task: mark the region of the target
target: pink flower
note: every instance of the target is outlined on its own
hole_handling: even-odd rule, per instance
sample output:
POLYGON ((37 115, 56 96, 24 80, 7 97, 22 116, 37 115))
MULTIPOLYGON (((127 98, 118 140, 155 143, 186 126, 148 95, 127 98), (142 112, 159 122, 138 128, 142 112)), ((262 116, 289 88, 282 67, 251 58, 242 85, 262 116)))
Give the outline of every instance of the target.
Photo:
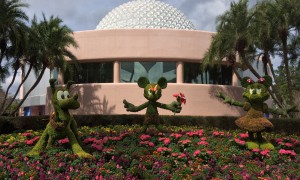
POLYGON ((292 145, 294 144, 287 142, 289 143, 285 143, 285 146, 290 147, 294 146, 292 145))
POLYGON ((28 145, 32 145, 38 140, 39 140, 40 137, 38 136, 34 137, 33 139, 27 140, 26 141, 27 146, 28 145))
POLYGON ((151 147, 154 147, 154 143, 153 142, 145 141, 141 141, 140 144, 143 145, 147 145, 151 147))
POLYGON ((169 151, 170 153, 171 149, 170 148, 164 147, 159 147, 158 149, 157 147, 157 152, 160 152, 169 151))
POLYGON ((243 133, 245 134, 241 133, 239 134, 240 138, 245 139, 249 137, 248 133, 243 133))
POLYGON ((262 78, 259 78, 258 82, 260 83, 264 83, 265 82, 265 78, 261 77, 262 78))
POLYGON ((106 135, 103 139, 103 143, 106 144, 108 141, 109 139, 106 135))
POLYGON ((150 135, 142 134, 140 137, 140 139, 144 141, 145 140, 150 139, 152 137, 150 135))
POLYGON ((237 144, 244 146, 246 143, 246 142, 237 138, 234 139, 237 144))
POLYGON ((182 158, 186 157, 186 154, 182 153, 178 156, 178 158, 182 158))
POLYGON ((249 84, 253 84, 255 82, 250 78, 248 79, 247 80, 248 85, 249 84))
POLYGON ((118 141, 122 140, 122 137, 108 137, 109 140, 118 141))
POLYGON ((279 154, 284 155, 289 155, 296 156, 296 154, 294 150, 290 150, 280 149, 279 152, 279 154))
POLYGON ((185 140, 177 141, 180 143, 184 145, 188 144, 192 141, 188 139, 187 139, 185 140))
POLYGON ((276 143, 278 143, 284 141, 280 138, 276 138, 274 139, 276 143))
POLYGON ((288 154, 289 152, 288 151, 284 149, 280 149, 279 152, 279 154, 282 154, 280 155, 284 154, 288 154))
POLYGON ((168 138, 159 138, 159 141, 164 141, 164 144, 167 145, 172 141, 168 138))
POLYGON ((149 142, 148 144, 150 147, 154 147, 154 143, 153 142, 149 142))
POLYGON ((63 139, 61 139, 57 142, 60 144, 65 144, 69 143, 69 139, 67 138, 63 139))
POLYGON ((142 141, 138 144, 143 144, 141 145, 147 144, 150 142, 148 141, 142 141))
POLYGON ((95 142, 93 141, 97 139, 94 138, 86 138, 86 140, 85 138, 83 142, 87 144, 87 143, 91 143, 95 142))
POLYGON ((258 148, 256 148, 252 150, 252 152, 257 153, 260 151, 258 148))
POLYGON ((210 155, 212 155, 212 151, 208 150, 207 149, 207 154, 210 155))
POLYGON ((193 156, 195 156, 200 155, 201 151, 200 150, 196 150, 193 154, 193 156))
POLYGON ((267 156, 270 151, 270 150, 265 149, 267 150, 263 150, 259 153, 262 154, 260 155, 267 156))
POLYGON ((26 137, 28 137, 32 135, 32 133, 30 132, 24 132, 22 135, 26 137))
POLYGON ((189 137, 196 136, 202 136, 203 134, 203 130, 202 129, 197 131, 192 132, 192 131, 186 133, 186 135, 191 136, 189 137))
POLYGON ((171 142, 169 138, 167 138, 164 140, 164 144, 167 145, 171 142))
POLYGON ((94 139, 93 143, 96 144, 103 144, 103 140, 101 138, 100 140, 94 139))
POLYGON ((180 104, 184 103, 182 104, 186 104, 186 99, 184 94, 180 92, 181 93, 175 94, 173 94, 173 97, 176 97, 178 103, 179 102, 180 104))
POLYGON ((175 157, 179 156, 179 153, 173 152, 175 153, 171 153, 172 158, 173 157, 175 157))
POLYGON ((178 139, 183 136, 181 135, 183 134, 174 133, 173 133, 169 136, 174 137, 177 139, 178 139))
POLYGON ((204 145, 205 146, 209 144, 209 143, 205 141, 201 141, 196 144, 200 145, 204 145))
POLYGON ((101 149, 102 151, 103 145, 102 144, 98 145, 97 144, 93 144, 90 146, 100 151, 101 149))

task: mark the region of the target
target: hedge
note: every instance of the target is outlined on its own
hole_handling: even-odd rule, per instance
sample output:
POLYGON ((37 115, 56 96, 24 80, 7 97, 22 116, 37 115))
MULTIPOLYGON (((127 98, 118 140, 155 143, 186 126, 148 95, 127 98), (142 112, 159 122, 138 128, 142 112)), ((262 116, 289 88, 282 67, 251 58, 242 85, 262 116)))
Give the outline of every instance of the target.
MULTIPOLYGON (((179 126, 187 125, 192 126, 210 127, 214 127, 226 130, 239 128, 233 123, 238 117, 224 116, 217 117, 207 116, 183 116, 177 115, 167 116, 161 115, 162 123, 166 125, 179 126)), ((97 126, 120 125, 127 125, 138 124, 142 125, 144 119, 144 115, 75 115, 74 118, 76 119, 78 126, 91 126, 89 127, 97 126)), ((33 130, 37 130, 44 129, 49 121, 49 116, 12 117, 8 117, 0 116, 0 134, 5 133, 11 133, 15 131, 33 130)), ((286 119, 274 118, 269 120, 275 125, 274 132, 277 133, 293 134, 300 135, 300 119, 286 119)))

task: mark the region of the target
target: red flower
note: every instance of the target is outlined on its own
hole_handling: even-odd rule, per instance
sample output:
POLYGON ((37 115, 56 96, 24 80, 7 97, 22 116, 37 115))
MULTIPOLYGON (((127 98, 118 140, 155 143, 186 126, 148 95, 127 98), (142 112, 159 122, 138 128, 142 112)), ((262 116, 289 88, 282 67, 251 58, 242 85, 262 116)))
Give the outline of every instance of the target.
POLYGON ((181 103, 180 104, 184 103, 182 104, 186 104, 186 99, 184 94, 180 92, 181 93, 175 94, 173 94, 173 97, 176 97, 177 102, 181 103))
POLYGON ((65 144, 69 143, 69 139, 67 138, 63 139, 61 139, 57 142, 60 144, 65 144))
POLYGON ((200 155, 201 151, 200 150, 196 150, 193 154, 193 156, 195 156, 200 155))
POLYGON ((248 80, 247 78, 247 83, 252 84, 255 82, 250 78, 248 80))
POLYGON ((264 83, 265 82, 265 78, 261 77, 262 78, 259 78, 258 82, 260 83, 264 83))
POLYGON ((97 144, 93 144, 90 146, 100 151, 101 149, 102 151, 103 145, 102 144, 98 145, 97 144))
POLYGON ((24 132, 22 135, 26 137, 28 137, 32 135, 32 133, 30 132, 24 132))
POLYGON ((35 141, 39 140, 40 137, 38 136, 34 137, 33 139, 27 140, 26 139, 26 144, 28 145, 32 145, 36 142, 35 141))
POLYGON ((248 133, 243 133, 245 134, 241 133, 239 135, 241 139, 247 139, 249 137, 248 133))
POLYGON ((152 137, 150 135, 142 134, 140 137, 140 139, 144 141, 145 140, 150 139, 152 137))
POLYGON ((179 139, 182 135, 183 134, 173 133, 169 136, 174 137, 177 139, 179 139))

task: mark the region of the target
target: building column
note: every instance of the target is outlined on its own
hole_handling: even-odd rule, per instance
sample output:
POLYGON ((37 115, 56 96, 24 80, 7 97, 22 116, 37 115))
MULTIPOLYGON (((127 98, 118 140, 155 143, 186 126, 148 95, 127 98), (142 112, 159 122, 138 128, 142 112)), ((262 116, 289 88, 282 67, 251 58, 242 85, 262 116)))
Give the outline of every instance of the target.
POLYGON ((179 62, 177 62, 176 65, 176 80, 177 78, 176 82, 179 83, 183 83, 184 81, 184 71, 183 62, 181 61, 179 62))
MULTIPOLYGON (((23 82, 23 76, 25 72, 21 70, 21 73, 20 84, 23 84, 21 86, 20 89, 19 94, 19 98, 21 101, 24 97, 24 84, 21 83, 23 82)), ((24 109, 25 108, 21 107, 19 109, 18 115, 19 113, 19 116, 24 116, 24 109)))
MULTIPOLYGON (((57 81, 58 85, 63 85, 64 83, 64 75, 61 70, 58 70, 57 81)), ((52 78, 52 77, 51 76, 51 78, 52 78)), ((54 78, 55 78, 55 77, 54 76, 54 78)))
POLYGON ((113 83, 120 83, 120 62, 118 61, 114 61, 113 68, 113 83))
POLYGON ((232 86, 238 86, 238 81, 239 81, 237 76, 234 72, 232 75, 232 86))

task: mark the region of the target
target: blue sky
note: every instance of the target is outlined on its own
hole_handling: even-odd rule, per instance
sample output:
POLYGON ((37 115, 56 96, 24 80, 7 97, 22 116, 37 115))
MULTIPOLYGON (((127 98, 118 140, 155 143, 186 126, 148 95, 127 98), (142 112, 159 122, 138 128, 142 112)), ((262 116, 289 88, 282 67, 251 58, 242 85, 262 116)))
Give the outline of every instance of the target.
MULTIPOLYGON (((35 14, 39 20, 42 16, 43 12, 48 19, 52 15, 58 17, 62 19, 64 24, 71 28, 74 31, 78 31, 91 30, 95 29, 101 19, 113 9, 118 6, 125 3, 131 0, 23 0, 22 2, 26 3, 30 6, 24 10, 31 20, 35 14)), ((216 18, 230 8, 230 4, 234 0, 159 0, 176 8, 182 12, 195 26, 197 30, 211 31, 215 31, 216 23, 216 18)), ((3 89, 6 89, 7 85, 10 82, 11 78, 10 76, 3 85, 3 89)), ((20 80, 21 79, 17 79, 15 84, 13 87, 11 92, 14 92, 15 87, 19 84, 20 80)), ((255 0, 249 0, 249 4, 250 6, 257 2, 255 0)))
MULTIPOLYGON (((129 0, 51 0, 22 0, 30 6, 26 10, 26 12, 31 19, 35 13, 37 17, 42 17, 42 12, 48 17, 52 15, 57 16, 63 19, 64 23, 68 26, 74 31, 91 30, 95 29, 100 20, 109 12, 114 8, 122 4, 131 1, 129 0)), ((230 3, 234 0, 159 0, 176 8, 186 15, 188 19, 192 21, 192 22, 198 30, 215 31, 215 20, 218 15, 220 15, 230 8, 230 3)), ((256 1, 254 0, 250 0, 250 5, 256 1)))

